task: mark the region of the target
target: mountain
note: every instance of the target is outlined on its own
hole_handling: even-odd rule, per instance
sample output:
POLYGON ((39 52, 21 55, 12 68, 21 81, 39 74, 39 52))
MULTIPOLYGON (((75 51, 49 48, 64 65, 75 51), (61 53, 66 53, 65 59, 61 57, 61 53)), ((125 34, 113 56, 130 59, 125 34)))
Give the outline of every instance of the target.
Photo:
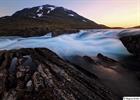
POLYGON ((26 8, 22 10, 16 12, 11 16, 7 16, 0 18, 0 35, 17 35, 26 36, 41 35, 51 32, 56 33, 53 35, 57 35, 64 32, 68 33, 75 32, 76 32, 80 29, 89 29, 93 28, 97 29, 104 28, 110 28, 104 25, 98 24, 88 19, 83 17, 71 10, 65 9, 67 8, 52 6, 54 5, 42 5, 44 6, 39 6, 30 8, 26 8))

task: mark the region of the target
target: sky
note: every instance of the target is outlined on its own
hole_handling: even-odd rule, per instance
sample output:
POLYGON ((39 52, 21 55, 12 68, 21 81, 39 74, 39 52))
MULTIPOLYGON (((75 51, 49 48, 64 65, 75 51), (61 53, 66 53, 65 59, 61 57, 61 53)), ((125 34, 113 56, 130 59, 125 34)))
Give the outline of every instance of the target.
POLYGON ((55 5, 56 6, 62 6, 69 9, 74 11, 83 16, 100 24, 103 24, 112 27, 130 27, 140 25, 140 0, 0 0, 0 16, 5 16, 10 15, 17 11, 22 9, 25 8, 42 5, 47 4, 55 5))

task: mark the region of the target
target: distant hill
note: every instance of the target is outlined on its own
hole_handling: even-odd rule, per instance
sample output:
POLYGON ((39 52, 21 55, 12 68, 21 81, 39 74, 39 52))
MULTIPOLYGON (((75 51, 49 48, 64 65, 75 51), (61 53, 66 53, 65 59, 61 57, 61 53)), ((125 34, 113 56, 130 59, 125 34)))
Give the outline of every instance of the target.
POLYGON ((70 33, 72 32, 76 32, 80 29, 89 29, 93 28, 98 29, 110 28, 106 26, 98 24, 82 16, 81 16, 73 11, 62 7, 58 7, 51 5, 42 5, 44 6, 39 6, 30 8, 26 8, 22 10, 16 12, 11 16, 7 16, 0 18, 0 35, 15 35, 26 36, 41 35, 45 34, 49 32, 53 32, 55 34, 53 35, 58 35, 64 32, 70 33))
POLYGON ((125 29, 122 27, 111 27, 111 29, 125 29))
POLYGON ((140 28, 140 24, 139 26, 131 27, 134 28, 140 28))

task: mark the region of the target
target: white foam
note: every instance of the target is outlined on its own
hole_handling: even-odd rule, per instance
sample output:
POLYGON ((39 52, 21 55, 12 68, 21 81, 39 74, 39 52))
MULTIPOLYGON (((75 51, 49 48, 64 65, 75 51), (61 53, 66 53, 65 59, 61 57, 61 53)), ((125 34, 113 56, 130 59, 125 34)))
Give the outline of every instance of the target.
POLYGON ((119 36, 122 37, 132 35, 136 35, 140 34, 140 29, 129 29, 125 30, 121 32, 120 32, 119 36))
POLYGON ((77 55, 84 56, 84 55, 93 56, 98 55, 96 54, 101 53, 107 56, 117 58, 119 54, 120 55, 129 55, 129 53, 123 45, 121 41, 118 39, 118 35, 122 30, 85 30, 78 33, 67 35, 63 35, 52 38, 51 39, 52 34, 50 33, 44 36, 38 37, 33 37, 23 38, 17 37, 10 39, 9 37, 1 38, 0 39, 1 44, 0 45, 0 49, 3 50, 7 50, 25 48, 47 48, 53 51, 62 57, 67 56, 77 55))

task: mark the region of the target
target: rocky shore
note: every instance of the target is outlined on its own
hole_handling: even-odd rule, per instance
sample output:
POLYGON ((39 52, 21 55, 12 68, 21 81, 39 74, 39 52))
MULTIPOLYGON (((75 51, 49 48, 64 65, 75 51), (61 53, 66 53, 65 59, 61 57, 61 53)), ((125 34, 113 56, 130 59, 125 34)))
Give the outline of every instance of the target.
POLYGON ((137 32, 132 32, 128 34, 132 34, 130 35, 124 36, 120 38, 120 39, 129 52, 132 53, 133 57, 129 59, 129 62, 126 62, 130 65, 129 68, 135 72, 139 80, 140 78, 140 62, 139 64, 140 60, 140 38, 139 31, 137 32), (134 63, 129 63, 132 62, 134 63))
POLYGON ((135 96, 140 95, 140 74, 139 61, 135 60, 137 59, 131 58, 131 59, 127 57, 124 59, 120 61, 117 61, 113 59, 108 57, 101 54, 99 54, 95 57, 96 56, 91 57, 87 56, 80 57, 82 56, 77 56, 71 57, 70 61, 76 65, 80 66, 80 69, 83 69, 90 73, 91 73, 98 77, 101 81, 106 87, 110 88, 110 90, 120 98, 127 95, 128 96, 135 96))
POLYGON ((87 100, 118 100, 118 99, 109 89, 105 87, 99 79, 95 75, 90 73, 90 74, 83 69, 79 69, 76 65, 73 65, 65 61, 60 58, 54 53, 47 49, 39 48, 37 49, 25 49, 6 51, 1 51, 0 54, 0 99, 3 100, 57 100, 76 100, 80 99, 87 100))
POLYGON ((133 32, 132 35, 128 36, 125 36, 121 38, 120 39, 129 52, 135 55, 140 57, 140 35, 139 34, 137 35, 133 35, 133 32))

